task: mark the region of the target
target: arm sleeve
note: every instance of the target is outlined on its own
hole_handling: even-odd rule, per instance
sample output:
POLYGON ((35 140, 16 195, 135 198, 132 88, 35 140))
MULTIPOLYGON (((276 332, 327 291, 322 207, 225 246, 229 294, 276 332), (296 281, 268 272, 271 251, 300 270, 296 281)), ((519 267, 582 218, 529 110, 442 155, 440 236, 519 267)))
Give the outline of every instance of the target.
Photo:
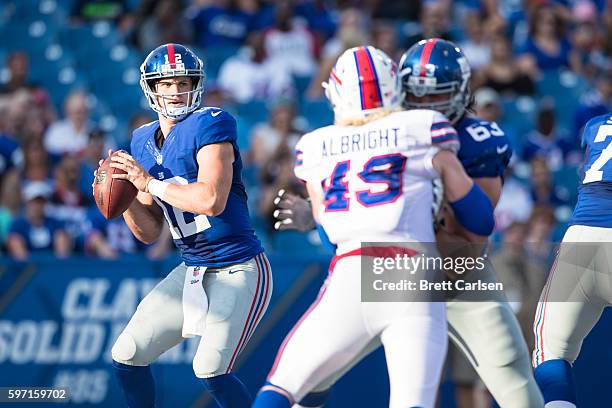
POLYGON ((197 138, 197 148, 199 149, 204 146, 217 143, 229 142, 235 144, 237 137, 237 128, 235 119, 228 113, 219 109, 212 108, 201 113, 201 115, 198 121, 197 138))
POLYGON ((432 124, 430 130, 431 140, 431 144, 441 149, 449 150, 455 153, 459 152, 460 145, 458 136, 456 131, 449 121, 447 117, 438 112, 435 112, 432 119, 432 124))

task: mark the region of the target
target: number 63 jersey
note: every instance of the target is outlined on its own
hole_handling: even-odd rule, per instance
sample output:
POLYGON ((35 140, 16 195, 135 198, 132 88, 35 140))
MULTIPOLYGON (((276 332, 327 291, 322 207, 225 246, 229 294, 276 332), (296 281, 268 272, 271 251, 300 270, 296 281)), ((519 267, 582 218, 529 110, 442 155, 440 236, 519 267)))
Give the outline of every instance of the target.
POLYGON ((338 246, 338 254, 360 246, 362 242, 391 242, 404 241, 435 242, 431 210, 433 195, 431 180, 439 177, 432 164, 432 157, 442 148, 451 150, 456 153, 459 148, 457 134, 444 115, 431 110, 412 110, 395 112, 360 126, 346 126, 334 125, 321 128, 303 136, 296 146, 295 175, 315 187, 324 200, 318 211, 320 221, 331 241, 338 246))
POLYGON ((220 215, 213 217, 183 211, 155 197, 156 202, 162 209, 171 231, 174 242, 187 266, 199 266, 220 267, 245 262, 263 251, 260 243, 251 227, 246 194, 241 178, 242 164, 236 141, 236 122, 230 114, 218 108, 203 108, 192 113, 173 127, 160 149, 156 146, 155 135, 159 127, 158 120, 134 130, 131 146, 132 155, 154 178, 176 184, 196 183, 198 174, 197 152, 205 145, 227 142, 232 144, 234 152, 233 173, 232 185, 224 211, 220 215))
POLYGON ((581 172, 581 182, 579 189, 578 201, 569 225, 582 225, 607 228, 612 228, 612 163, 609 159, 612 159, 612 112, 591 119, 584 127, 581 144, 586 145, 586 156, 581 172))

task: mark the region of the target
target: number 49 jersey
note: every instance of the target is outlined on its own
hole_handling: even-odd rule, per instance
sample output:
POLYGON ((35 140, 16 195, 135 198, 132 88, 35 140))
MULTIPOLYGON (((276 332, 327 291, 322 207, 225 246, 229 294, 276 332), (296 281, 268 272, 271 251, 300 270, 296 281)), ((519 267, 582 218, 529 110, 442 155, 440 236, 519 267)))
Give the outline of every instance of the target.
POLYGON ((584 225, 597 227, 612 228, 612 163, 609 159, 612 159, 612 112, 591 119, 585 126, 582 137, 582 144, 586 146, 586 158, 581 172, 582 180, 579 189, 578 201, 570 222, 571 225, 584 225))
POLYGON ((359 247, 361 242, 389 242, 406 241, 435 242, 431 209, 433 197, 431 180, 439 177, 432 164, 432 157, 442 148, 457 152, 459 145, 456 132, 446 117, 437 112, 428 110, 412 110, 392 113, 386 116, 360 126, 344 126, 334 125, 321 128, 303 136, 296 146, 296 176, 317 188, 324 201, 318 211, 320 221, 332 242, 338 245, 338 254, 359 247))
POLYGON ((247 261, 263 250, 250 224, 246 193, 241 178, 242 164, 236 141, 236 122, 230 114, 218 108, 203 108, 194 112, 176 124, 166 138, 160 150, 155 144, 155 134, 159 127, 158 120, 134 130, 131 146, 132 155, 152 176, 160 180, 176 184, 196 183, 198 174, 197 152, 205 145, 227 142, 232 144, 235 158, 232 166, 233 174, 232 184, 224 211, 219 216, 211 217, 182 211, 159 199, 154 198, 163 211, 176 246, 180 250, 183 261, 189 266, 202 266, 219 267, 247 261))

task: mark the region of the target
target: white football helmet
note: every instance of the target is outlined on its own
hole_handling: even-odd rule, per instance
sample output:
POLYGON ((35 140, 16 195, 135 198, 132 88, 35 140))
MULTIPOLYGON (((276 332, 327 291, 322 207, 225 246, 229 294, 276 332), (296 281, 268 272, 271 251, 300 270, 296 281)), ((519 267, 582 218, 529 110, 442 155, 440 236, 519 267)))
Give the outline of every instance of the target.
POLYGON ((331 71, 328 82, 322 83, 325 93, 333 108, 336 122, 343 120, 365 119, 373 114, 383 111, 391 111, 401 106, 403 98, 403 93, 396 63, 382 51, 371 46, 361 46, 346 50, 338 59, 331 71))

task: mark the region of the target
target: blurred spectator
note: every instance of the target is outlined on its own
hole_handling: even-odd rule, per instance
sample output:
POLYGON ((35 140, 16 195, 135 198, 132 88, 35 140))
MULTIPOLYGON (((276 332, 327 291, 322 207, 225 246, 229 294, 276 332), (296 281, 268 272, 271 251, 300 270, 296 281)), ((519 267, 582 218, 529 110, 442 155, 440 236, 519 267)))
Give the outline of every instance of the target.
POLYGON ((94 172, 98 167, 99 160, 103 159, 107 156, 107 151, 105 151, 105 143, 106 137, 104 132, 100 129, 95 129, 90 133, 88 143, 84 151, 80 164, 79 179, 78 183, 80 191, 85 192, 91 191, 91 186, 94 180, 94 172))
POLYGON ((278 155, 282 156, 283 152, 287 151, 292 158, 294 146, 304 132, 297 124, 295 107, 291 102, 285 101, 280 101, 270 111, 269 122, 256 124, 251 133, 251 147, 248 155, 250 163, 255 164, 258 168, 262 168, 271 161, 273 156, 278 155))
POLYGON ((24 166, 22 172, 22 177, 24 185, 34 182, 40 182, 45 183, 50 189, 54 185, 50 159, 47 152, 44 147, 42 140, 38 138, 33 138, 26 141, 23 146, 24 156, 24 166))
POLYGON ((598 48, 598 43, 596 23, 592 21, 582 21, 575 27, 571 35, 572 45, 574 51, 570 56, 570 61, 572 69, 574 72, 587 78, 592 78, 595 71, 596 67, 593 63, 594 53, 598 48))
POLYGON ((567 204, 568 197, 563 197, 560 191, 554 186, 550 169, 546 160, 544 157, 535 157, 530 161, 531 171, 531 196, 533 201, 536 206, 547 206, 556 207, 567 204))
POLYGON ((24 216, 18 218, 12 222, 8 235, 7 246, 10 256, 20 260, 28 259, 30 252, 40 250, 53 250, 56 256, 64 258, 70 254, 71 246, 69 237, 59 222, 45 216, 45 204, 51 192, 47 184, 40 183, 31 183, 23 189, 23 198, 26 204, 24 216))
POLYGON ((190 23, 183 15, 181 9, 174 0, 160 0, 155 6, 152 15, 145 19, 138 27, 137 43, 141 49, 147 51, 153 49, 161 44, 172 43, 191 43, 192 35, 192 28, 190 23))
MULTIPOLYGON (((501 97, 496 91, 488 87, 484 87, 477 90, 474 95, 474 100, 473 107, 475 116, 483 120, 496 123, 499 127, 500 123, 503 119, 503 109, 501 97)), ((509 140, 514 151, 520 144, 520 135, 518 135, 516 130, 508 125, 504 125, 501 129, 509 140)))
POLYGON ((333 36, 336 30, 336 25, 332 13, 325 0, 303 0, 296 3, 296 14, 305 18, 309 27, 315 34, 317 38, 317 43, 320 45, 333 36))
POLYGON ((537 156, 545 158, 551 171, 558 171, 565 163, 572 164, 578 164, 582 158, 575 148, 576 144, 569 141, 567 137, 559 131, 556 125, 556 119, 554 110, 552 104, 545 101, 538 112, 536 122, 536 128, 529 133, 522 154, 524 160, 528 161, 537 156))
POLYGON ((383 51, 395 61, 397 61, 401 58, 402 52, 398 47, 396 29, 392 24, 380 21, 373 25, 372 32, 372 40, 371 42, 373 46, 383 51))
POLYGON ((292 192, 304 197, 306 194, 304 185, 293 175, 294 161, 295 156, 293 150, 289 147, 287 143, 280 143, 266 162, 261 165, 260 175, 261 195, 259 199, 258 215, 267 220, 266 226, 272 229, 274 222, 273 213, 275 206, 273 201, 280 189, 292 192))
MULTIPOLYGON (((151 115, 151 113, 145 111, 141 111, 131 116, 128 124, 127 139, 117 146, 117 150, 124 150, 130 153, 130 146, 132 135, 135 129, 152 122, 157 119, 151 115)), ((104 159, 107 155, 107 150, 108 146, 105 146, 103 153, 104 159)))
POLYGON ((23 163, 23 153, 17 141, 10 135, 0 131, 0 184, 4 175, 9 171, 15 168, 21 169, 23 163))
POLYGON ((121 25, 122 20, 129 18, 127 3, 127 0, 74 0, 70 18, 73 24, 80 24, 84 22, 103 21, 109 21, 117 23, 121 25))
POLYGON ((404 43, 404 48, 409 48, 414 44, 424 39, 433 38, 440 38, 452 41, 451 35, 448 29, 449 16, 448 15, 448 9, 440 2, 427 2, 421 7, 419 22, 420 20, 420 31, 407 37, 404 43))
POLYGON ((503 235, 502 247, 492 255, 491 260, 499 280, 504 286, 504 290, 521 326, 522 332, 529 347, 533 348, 533 318, 541 291, 544 285, 547 271, 546 266, 527 256, 528 252, 526 249, 531 243, 525 243, 530 226, 524 222, 514 222, 508 226, 503 235))
POLYGON ((307 97, 311 99, 315 99, 323 97, 324 93, 321 83, 328 80, 331 70, 337 59, 346 49, 369 43, 368 32, 368 17, 361 10, 354 8, 349 8, 342 11, 339 18, 339 25, 334 37, 327 41, 322 50, 322 54, 318 72, 313 77, 306 92, 307 97))
POLYGON ((556 70, 570 67, 570 61, 571 45, 565 35, 565 24, 560 15, 557 7, 545 3, 541 3, 536 6, 529 20, 529 36, 524 47, 522 48, 521 65, 528 67, 537 67, 538 71, 556 70))
POLYGON ((115 259, 121 254, 129 254, 140 253, 146 251, 147 255, 150 259, 160 259, 168 255, 174 249, 169 230, 165 222, 160 236, 157 242, 153 245, 147 245, 137 240, 130 230, 122 217, 120 217, 110 220, 105 219, 96 207, 92 207, 87 210, 85 225, 85 232, 83 236, 85 240, 85 253, 105 259, 115 259))
POLYGON ((92 124, 89 120, 89 110, 88 106, 87 95, 78 91, 70 94, 66 99, 64 108, 66 117, 52 124, 47 130, 44 140, 45 147, 50 154, 56 155, 60 156, 65 153, 77 153, 81 151, 85 148, 89 137, 89 133, 92 129, 92 124))
POLYGON ((316 61, 317 51, 315 48, 315 38, 303 21, 295 17, 295 9, 292 0, 278 0, 275 6, 275 21, 273 26, 265 30, 264 35, 264 46, 266 57, 272 60, 276 64, 285 66, 293 75, 300 76, 309 76, 313 74, 316 67, 316 61))
POLYGON ((502 108, 500 94, 493 89, 486 87, 477 90, 474 94, 474 104, 475 116, 486 121, 495 122, 501 118, 502 108))
POLYGON ((51 196, 49 206, 49 215, 53 218, 63 223, 66 231, 72 239, 75 245, 75 250, 82 253, 85 250, 84 245, 84 224, 86 221, 86 215, 87 207, 93 204, 93 200, 90 183, 87 187, 87 191, 81 190, 82 186, 80 182, 81 178, 81 162, 78 156, 66 154, 62 159, 55 169, 55 183, 54 190, 51 196))
POLYGON ((612 111, 612 68, 607 71, 599 71, 594 79, 596 88, 584 94, 580 98, 579 103, 574 116, 574 133, 576 138, 580 137, 584 125, 593 117, 612 111))
POLYGON ((257 28, 257 18, 258 4, 256 0, 211 0, 205 5, 199 5, 195 2, 187 11, 187 18, 192 21, 193 27, 195 34, 195 41, 196 45, 205 48, 213 46, 216 47, 233 46, 237 48, 243 44, 249 32, 257 28))
POLYGON ((68 207, 66 212, 72 212, 73 207, 85 207, 92 204, 92 199, 91 194, 83 192, 79 183, 81 175, 81 163, 78 156, 74 155, 65 155, 55 170, 55 188, 51 198, 51 203, 59 207, 68 207))
POLYGON ((405 1, 385 0, 366 0, 365 3, 369 13, 374 19, 397 20, 417 21, 423 7, 423 3, 428 4, 420 0, 405 1))
POLYGON ((533 207, 533 201, 527 187, 522 183, 512 176, 512 171, 510 168, 505 176, 505 180, 500 198, 495 209, 495 230, 498 232, 504 232, 508 226, 515 222, 526 223, 530 217, 533 207))
POLYGON ((203 105, 206 106, 220 107, 221 108, 228 109, 230 104, 227 93, 220 87, 217 81, 213 80, 207 80, 205 87, 205 92, 203 96, 203 105))
POLYGON ((490 62, 480 70, 476 72, 472 83, 474 87, 478 87, 483 86, 491 88, 504 95, 510 96, 523 95, 533 95, 535 91, 535 84, 532 76, 535 75, 536 71, 525 70, 525 67, 518 64, 513 56, 510 42, 508 38, 501 34, 493 36, 491 43, 491 55, 490 62))
POLYGON ((118 257, 119 253, 134 253, 146 246, 136 239, 125 223, 122 216, 112 220, 105 219, 96 207, 92 207, 87 210, 86 220, 87 226, 87 230, 84 235, 85 241, 85 253, 97 256, 104 259, 113 259, 118 257))
POLYGON ((548 270, 554 257, 553 245, 551 241, 552 234, 556 221, 553 208, 549 206, 543 205, 535 207, 529 220, 529 229, 525 240, 527 244, 526 247, 529 258, 541 263, 546 270, 548 270))
POLYGON ((279 59, 267 58, 264 49, 264 35, 257 31, 249 34, 246 46, 240 49, 239 53, 225 61, 220 69, 218 83, 219 87, 232 99, 240 103, 245 103, 255 100, 262 101, 266 99, 292 96, 293 91, 292 78, 289 66, 279 59), (236 78, 240 78, 239 82, 236 78))
POLYGON ((490 36, 484 31, 484 27, 481 23, 483 17, 479 12, 473 11, 466 14, 463 24, 464 30, 467 35, 465 39, 459 42, 459 46, 465 55, 472 69, 477 70, 490 63, 491 57, 491 45, 489 41, 490 36))
POLYGON ((4 83, 0 84, 0 95, 11 93, 23 88, 27 89, 31 88, 32 84, 28 82, 28 57, 26 53, 22 51, 15 51, 10 54, 7 59, 6 65, 7 81, 4 83))

